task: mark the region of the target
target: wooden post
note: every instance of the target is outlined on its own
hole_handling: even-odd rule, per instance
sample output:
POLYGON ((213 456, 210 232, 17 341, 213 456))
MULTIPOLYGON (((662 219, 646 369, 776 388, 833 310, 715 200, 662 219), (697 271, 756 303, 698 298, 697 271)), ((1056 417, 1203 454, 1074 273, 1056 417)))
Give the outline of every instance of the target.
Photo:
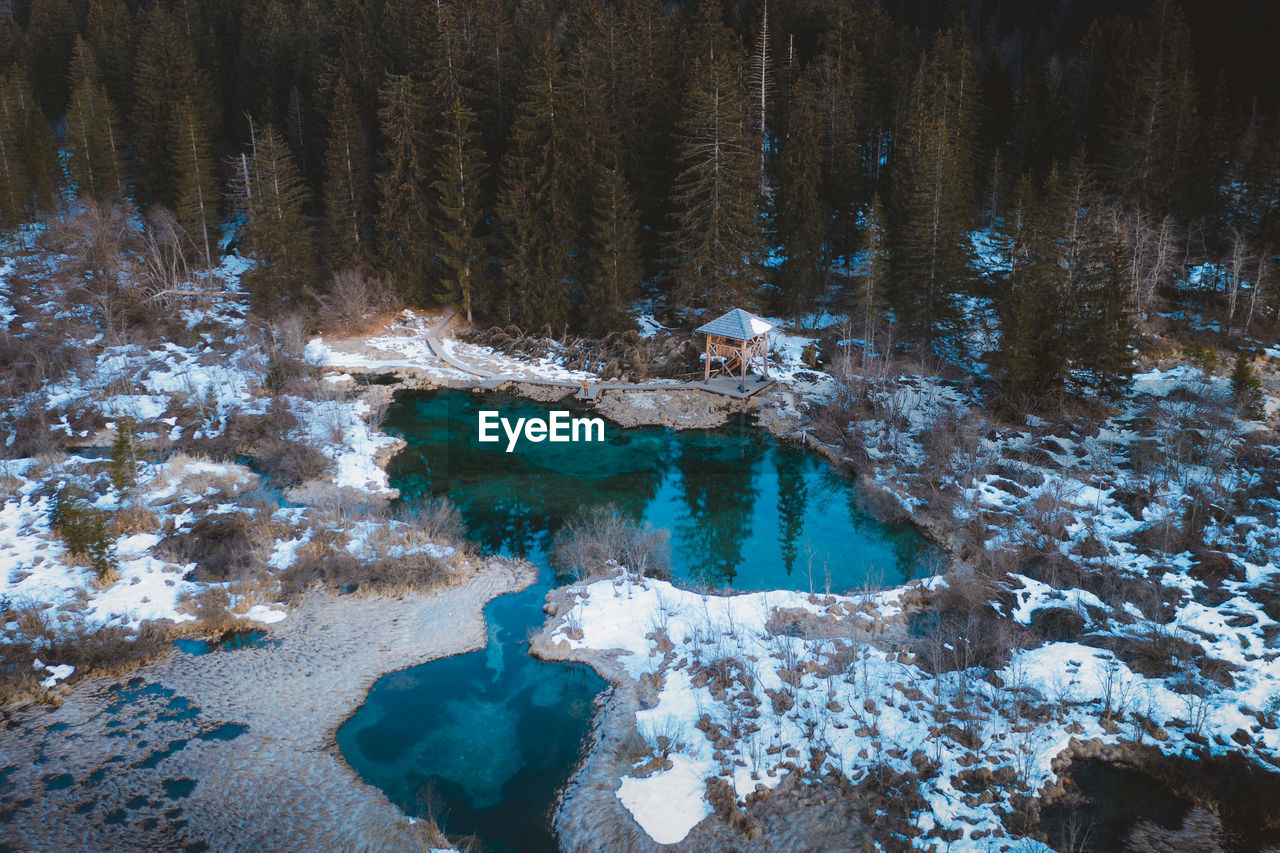
POLYGON ((750 346, 749 342, 744 342, 740 350, 739 356, 741 363, 741 378, 739 386, 739 391, 745 394, 745 385, 750 346))
POLYGON ((711 367, 711 336, 708 332, 705 337, 706 341, 705 349, 704 368, 704 384, 709 384, 711 367))
POLYGON ((768 353, 767 336, 767 332, 761 337, 760 344, 762 363, 762 382, 767 381, 769 377, 768 370, 768 353))

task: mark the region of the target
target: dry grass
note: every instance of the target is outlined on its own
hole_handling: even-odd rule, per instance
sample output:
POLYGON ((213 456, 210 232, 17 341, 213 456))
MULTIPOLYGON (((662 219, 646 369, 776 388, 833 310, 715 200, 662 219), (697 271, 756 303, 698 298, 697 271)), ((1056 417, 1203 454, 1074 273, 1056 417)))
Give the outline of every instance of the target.
POLYGON ((619 565, 641 575, 667 577, 671 573, 669 531, 641 525, 620 515, 614 506, 592 508, 569 519, 553 540, 551 560, 555 567, 580 579, 605 573, 619 565))

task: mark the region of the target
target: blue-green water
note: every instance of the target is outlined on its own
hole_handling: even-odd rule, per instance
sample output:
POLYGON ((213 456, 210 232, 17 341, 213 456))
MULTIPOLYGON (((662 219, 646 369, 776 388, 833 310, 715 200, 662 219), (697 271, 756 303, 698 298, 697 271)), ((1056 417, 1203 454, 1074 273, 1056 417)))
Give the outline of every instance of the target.
POLYGON ((542 602, 556 581, 545 560, 552 538, 568 516, 593 505, 611 505, 633 518, 670 531, 674 580, 681 584, 746 590, 787 589, 842 591, 867 585, 895 584, 933 568, 937 553, 911 525, 880 522, 866 511, 856 485, 811 453, 783 446, 744 419, 717 430, 676 432, 659 428, 624 429, 606 423, 604 443, 520 443, 513 453, 477 441, 477 414, 481 409, 498 410, 506 418, 545 416, 550 409, 572 408, 560 402, 549 406, 507 396, 441 392, 400 395, 383 425, 409 443, 389 466, 392 483, 410 505, 428 496, 447 497, 461 510, 470 537, 486 551, 527 556, 543 569, 538 583, 523 592, 497 598, 485 608, 490 634, 487 648, 386 675, 373 686, 365 703, 336 733, 341 753, 365 781, 381 789, 410 815, 434 814, 451 834, 475 835, 488 851, 555 851, 549 824, 556 796, 581 754, 590 726, 592 702, 606 684, 585 666, 543 663, 527 655, 527 638, 543 624, 542 602))

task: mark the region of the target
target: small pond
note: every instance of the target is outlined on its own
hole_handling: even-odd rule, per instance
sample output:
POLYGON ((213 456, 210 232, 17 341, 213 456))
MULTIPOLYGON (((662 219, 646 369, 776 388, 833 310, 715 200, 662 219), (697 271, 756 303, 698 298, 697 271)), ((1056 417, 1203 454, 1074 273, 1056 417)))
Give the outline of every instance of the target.
POLYGON ((590 729, 592 701, 607 684, 586 666, 542 663, 529 656, 527 638, 542 625, 544 595, 558 582, 546 559, 554 534, 574 512, 608 504, 631 517, 670 531, 674 580, 682 585, 740 590, 786 589, 839 591, 898 583, 933 569, 938 553, 911 524, 879 522, 868 510, 858 487, 815 454, 782 445, 744 418, 716 430, 677 432, 661 428, 624 429, 606 422, 604 443, 519 443, 514 451, 476 441, 479 410, 498 410, 505 418, 545 417, 552 408, 578 411, 568 402, 547 405, 503 395, 431 392, 402 394, 389 411, 383 427, 409 443, 388 467, 392 482, 409 506, 429 496, 447 496, 461 511, 470 537, 487 551, 528 557, 542 569, 539 581, 526 591, 498 598, 485 608, 490 634, 485 650, 434 661, 382 677, 336 736, 341 753, 364 780, 381 789, 410 815, 433 814, 451 834, 475 835, 488 851, 554 851, 556 847, 549 825, 557 794, 581 755, 590 729))

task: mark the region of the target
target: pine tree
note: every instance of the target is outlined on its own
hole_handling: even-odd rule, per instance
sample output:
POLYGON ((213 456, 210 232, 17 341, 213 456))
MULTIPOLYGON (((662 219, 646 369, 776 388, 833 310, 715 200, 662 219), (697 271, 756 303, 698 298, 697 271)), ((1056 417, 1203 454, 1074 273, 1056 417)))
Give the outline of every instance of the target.
POLYGON ((1115 58, 1107 70, 1107 86, 1103 127, 1107 135, 1105 152, 1110 186, 1122 196, 1143 199, 1152 214, 1181 213, 1192 214, 1208 189, 1201 148, 1203 131, 1198 109, 1199 102, 1190 34, 1185 15, 1176 0, 1154 0, 1149 14, 1139 27, 1124 26, 1117 32, 1115 58))
POLYGON ((784 258, 781 273, 784 306, 793 316, 812 310, 822 290, 826 265, 824 246, 824 213, 820 195, 821 180, 820 117, 813 86, 803 73, 791 93, 784 137, 781 142, 775 197, 778 201, 777 236, 784 258))
POLYGON ((381 90, 379 117, 381 124, 387 169, 378 179, 381 199, 376 224, 380 242, 383 269, 392 277, 399 292, 410 301, 423 301, 429 296, 427 283, 431 274, 430 204, 427 185, 428 163, 424 126, 425 108, 418 85, 407 75, 390 76, 381 90))
POLYGON ((81 196, 102 200, 109 197, 123 198, 125 194, 122 164, 124 145, 114 110, 91 52, 83 40, 77 39, 72 61, 72 92, 66 130, 68 174, 81 196))
POLYGON ((134 63, 133 22, 124 0, 90 0, 87 14, 85 39, 98 65, 101 75, 100 82, 106 87, 110 100, 126 116, 132 103, 132 80, 134 63))
POLYGON ((603 334, 623 327, 637 293, 643 273, 638 240, 639 220, 624 177, 617 168, 601 170, 597 186, 587 268, 584 276, 582 307, 585 326, 594 333, 603 334))
POLYGON ((478 0, 475 33, 475 66, 471 80, 472 90, 477 98, 475 105, 483 148, 490 153, 492 164, 504 152, 509 140, 509 133, 519 89, 521 42, 513 23, 517 18, 513 0, 478 0))
POLYGON ((201 117, 204 128, 212 126, 213 113, 190 43, 183 37, 173 19, 162 5, 154 5, 143 16, 143 33, 140 39, 134 78, 134 103, 131 115, 134 159, 139 166, 136 176, 137 197, 140 204, 161 203, 171 207, 175 203, 177 186, 174 142, 179 111, 190 101, 201 117))
POLYGON ((863 263, 860 287, 855 310, 862 317, 863 359, 864 365, 875 352, 875 343, 877 335, 877 323, 884 298, 884 288, 888 273, 889 256, 884 209, 879 196, 875 195, 867 207, 864 224, 863 263))
POLYGON ((28 218, 28 205, 31 199, 31 182, 19 143, 24 125, 24 121, 12 88, 12 81, 6 79, 0 82, 0 225, 11 229, 28 218))
POLYGON ((857 249, 857 214, 866 195, 867 170, 863 162, 869 158, 877 170, 881 154, 878 134, 868 124, 871 113, 864 59, 853 44, 855 33, 863 30, 859 23, 851 22, 843 27, 837 26, 828 36, 830 43, 824 53, 813 61, 822 130, 820 145, 823 169, 822 199, 831 219, 830 228, 833 254, 847 258, 857 249), (868 141, 875 150, 866 152, 868 141))
POLYGON ((349 86, 344 78, 339 78, 335 86, 325 163, 325 197, 324 222, 326 259, 331 267, 338 269, 360 263, 366 255, 369 229, 371 179, 363 125, 349 86))
POLYGON ((176 209, 177 219, 190 244, 206 268, 213 268, 217 239, 218 195, 214 175, 215 164, 211 143, 200 112, 189 98, 178 111, 174 143, 176 172, 176 209))
POLYGON ((978 90, 970 43, 965 35, 950 32, 939 35, 918 71, 912 88, 909 118, 902 134, 898 171, 894 179, 895 200, 892 303, 896 314, 908 334, 938 349, 958 335, 961 317, 957 300, 973 280, 972 247, 967 236, 974 205, 973 170, 978 90))
POLYGON ((455 303, 465 312, 467 321, 471 323, 482 271, 484 244, 477 232, 484 214, 481 191, 487 172, 483 151, 477 148, 476 117, 456 93, 451 107, 439 132, 440 142, 436 170, 437 178, 433 185, 438 201, 436 229, 440 237, 439 257, 443 270, 443 279, 455 303))
POLYGON ((125 494, 131 492, 136 485, 138 456, 135 435, 135 425, 131 418, 122 418, 117 423, 115 436, 112 443, 109 470, 112 483, 118 493, 125 494))
POLYGON ((1124 274, 1126 262, 1123 244, 1108 223, 1092 175, 1082 157, 1075 158, 1065 170, 1054 168, 1046 181, 1038 206, 1034 203, 1031 185, 1026 176, 1019 181, 1014 203, 1002 220, 999 241, 1009 265, 1001 308, 1001 344, 996 360, 1005 390, 1012 398, 1029 403, 1041 401, 1073 385, 1078 389, 1116 398, 1127 388, 1132 372, 1132 349, 1135 333, 1124 274))
POLYGON ((44 115, 38 106, 22 67, 16 67, 13 71, 10 82, 10 91, 12 102, 21 119, 21 134, 18 144, 21 149, 36 208, 41 211, 50 212, 54 210, 59 189, 60 177, 57 146, 44 115))
POLYGON ((1263 402, 1263 390, 1261 381, 1252 367, 1250 357, 1242 350, 1237 355, 1230 378, 1233 398, 1242 417, 1249 420, 1265 420, 1265 413, 1263 402))
POLYGON ((249 166, 250 179, 243 202, 248 217, 243 232, 243 244, 257 263, 245 277, 260 305, 269 313, 285 310, 306 295, 314 264, 314 248, 309 220, 305 212, 311 199, 282 135, 270 124, 263 131, 255 133, 252 146, 254 153, 249 166))
MULTIPOLYGON (((1053 270, 1059 234, 1048 230, 1054 221, 1036 207, 1031 181, 1024 175, 1016 188, 1013 202, 1000 222, 997 239, 1009 266, 997 304, 1000 311, 1000 348, 993 358, 1005 393, 1020 404, 1033 403, 1062 387, 1066 371, 1066 358, 1061 324, 1064 313, 1058 279, 1053 270)), ((1056 172, 1051 181, 1058 181, 1056 172)))
POLYGON ((528 73, 503 168, 503 183, 497 209, 503 244, 501 304, 507 319, 528 327, 561 326, 569 319, 570 276, 573 245, 577 237, 573 215, 572 163, 566 160, 568 124, 563 65, 557 48, 549 37, 538 48, 528 73))
POLYGON ((1094 282, 1085 293, 1084 311, 1076 316, 1085 318, 1086 325, 1072 336, 1075 346, 1073 354, 1075 372, 1081 385, 1113 400, 1121 397, 1131 387, 1134 370, 1133 355, 1137 332, 1132 305, 1132 295, 1124 272, 1129 262, 1128 251, 1120 234, 1113 234, 1109 255, 1098 254, 1104 265, 1095 270, 1094 282))
POLYGON ((669 240, 677 300, 696 308, 754 304, 758 285, 757 255, 762 240, 756 165, 747 130, 747 116, 735 67, 726 55, 727 47, 713 48, 696 64, 686 98, 681 130, 678 161, 680 169, 672 195, 676 207, 675 230, 669 240))
POLYGON ((70 92, 67 79, 67 73, 78 29, 76 14, 68 0, 35 0, 31 4, 27 29, 32 68, 36 71, 32 81, 36 97, 48 118, 59 120, 66 110, 70 92))

